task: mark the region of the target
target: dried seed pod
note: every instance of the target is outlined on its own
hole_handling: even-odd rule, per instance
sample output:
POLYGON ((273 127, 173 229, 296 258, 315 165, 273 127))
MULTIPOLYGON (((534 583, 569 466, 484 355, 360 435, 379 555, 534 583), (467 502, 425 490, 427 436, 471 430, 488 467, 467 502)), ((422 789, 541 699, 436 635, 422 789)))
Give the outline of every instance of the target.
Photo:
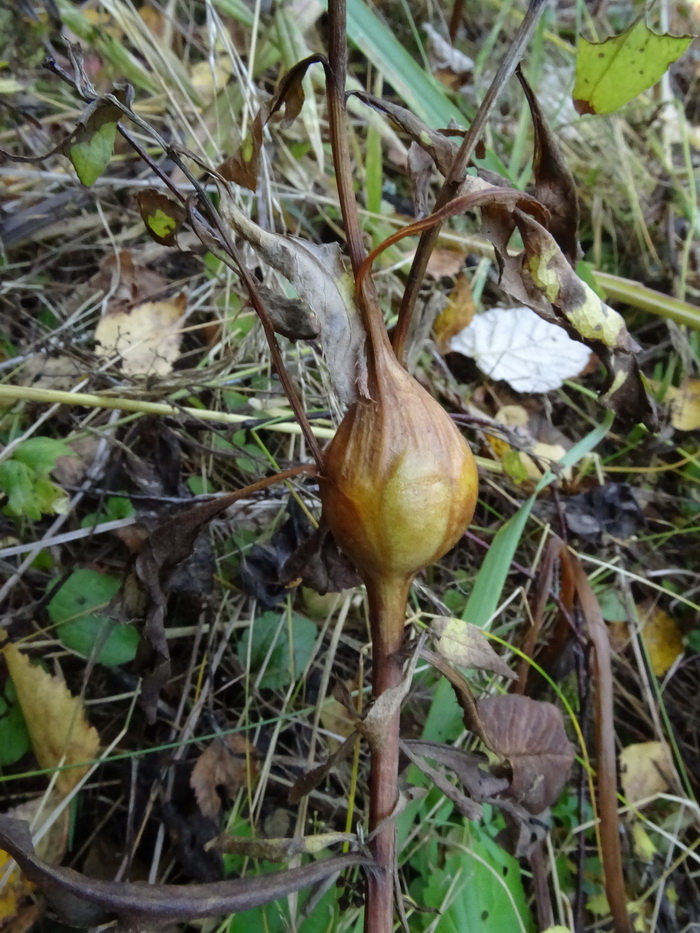
POLYGON ((321 488, 323 513, 337 542, 355 564, 368 588, 385 587, 388 582, 409 582, 419 570, 443 556, 463 534, 473 514, 477 495, 478 478, 475 463, 467 444, 445 411, 400 365, 388 345, 375 349, 370 386, 371 398, 358 400, 348 411, 326 453, 321 488))

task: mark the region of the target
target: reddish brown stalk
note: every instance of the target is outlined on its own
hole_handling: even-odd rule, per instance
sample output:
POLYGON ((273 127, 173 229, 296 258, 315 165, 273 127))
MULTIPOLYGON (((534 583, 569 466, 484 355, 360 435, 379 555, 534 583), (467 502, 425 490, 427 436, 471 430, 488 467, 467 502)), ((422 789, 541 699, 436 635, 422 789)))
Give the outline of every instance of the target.
MULTIPOLYGON (((368 874, 364 927, 365 933, 392 933, 394 916, 394 878, 396 870, 396 826, 393 818, 398 796, 398 775, 400 710, 397 709, 384 725, 382 737, 371 749, 370 794, 370 830, 375 833, 370 846, 377 869, 368 874)), ((372 638, 372 673, 373 695, 377 697, 401 683, 404 663, 401 653, 406 603, 411 581, 399 580, 367 587, 372 638)))
POLYGON ((568 556, 571 563, 578 597, 587 625, 587 633, 593 647, 594 672, 596 688, 596 731, 598 802, 600 826, 601 852, 604 870, 605 890, 614 923, 615 933, 633 933, 627 906, 621 856, 617 799, 616 758, 613 713, 613 683, 609 640, 598 602, 578 558, 569 551, 568 556))
POLYGON ((347 118, 345 88, 346 83, 347 61, 346 0, 331 0, 328 5, 329 47, 328 52, 329 68, 327 74, 327 98, 329 111, 328 115, 332 149, 339 199, 347 241, 348 250, 354 273, 359 267, 365 254, 355 196, 354 182, 347 135, 347 118))

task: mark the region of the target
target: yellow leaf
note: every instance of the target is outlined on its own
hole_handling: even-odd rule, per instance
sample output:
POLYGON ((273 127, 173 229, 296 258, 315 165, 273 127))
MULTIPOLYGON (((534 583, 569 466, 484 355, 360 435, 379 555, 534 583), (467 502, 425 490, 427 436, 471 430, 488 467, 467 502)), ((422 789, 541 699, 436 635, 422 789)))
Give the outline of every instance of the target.
POLYGON ((468 327, 474 317, 476 309, 469 278, 462 272, 457 278, 455 285, 449 294, 447 300, 447 306, 439 314, 434 323, 434 332, 436 340, 444 353, 451 339, 463 330, 468 327))
POLYGON ((636 743, 628 746, 619 753, 620 772, 622 792, 629 803, 633 803, 668 790, 674 774, 673 762, 668 747, 662 742, 636 743))
MULTIPOLYGON (((18 698, 28 729, 34 753, 41 767, 48 769, 94 760, 99 750, 99 737, 97 732, 87 721, 79 698, 72 696, 62 679, 49 673, 34 664, 12 644, 3 649, 10 675, 14 682, 18 698)), ((76 786, 87 771, 86 766, 62 771, 58 774, 56 786, 64 797, 76 786)))
POLYGON ((681 431, 692 431, 700 428, 700 380, 686 379, 674 393, 671 409, 671 421, 674 428, 681 431))
POLYGON ((648 604, 640 608, 643 625, 641 633, 644 644, 647 650, 653 671, 657 677, 663 676, 676 660, 684 651, 684 647, 681 633, 674 619, 662 609, 652 604, 648 604))
POLYGON ((657 848, 641 822, 635 820, 631 826, 631 832, 634 852, 637 857, 648 863, 652 861, 657 852, 657 848))
MULTIPOLYGON (((4 928, 4 924, 13 919, 17 914, 22 901, 31 894, 35 887, 33 883, 27 879, 16 865, 12 865, 12 857, 0 848, 0 928, 4 928)), ((69 810, 66 808, 61 815, 41 837, 36 846, 37 855, 43 860, 53 865, 60 864, 66 849, 69 825, 69 810)), ((32 799, 8 811, 4 815, 33 824, 38 817, 49 816, 60 802, 61 796, 55 789, 53 794, 32 799)))
POLYGON ((180 325, 186 306, 186 296, 182 294, 168 301, 144 303, 127 312, 115 312, 101 318, 95 331, 96 355, 103 357, 120 356, 122 364, 122 372, 130 375, 147 374, 166 375, 172 370, 172 366, 179 356, 181 337, 180 325))
MULTIPOLYGON (((329 696, 322 704, 320 716, 321 722, 325 730, 334 735, 327 736, 328 747, 331 753, 335 753, 342 743, 336 736, 340 736, 343 740, 352 735, 356 728, 356 723, 352 720, 348 711, 335 697, 329 696)), ((358 686, 352 681, 347 681, 346 685, 350 691, 358 686)))

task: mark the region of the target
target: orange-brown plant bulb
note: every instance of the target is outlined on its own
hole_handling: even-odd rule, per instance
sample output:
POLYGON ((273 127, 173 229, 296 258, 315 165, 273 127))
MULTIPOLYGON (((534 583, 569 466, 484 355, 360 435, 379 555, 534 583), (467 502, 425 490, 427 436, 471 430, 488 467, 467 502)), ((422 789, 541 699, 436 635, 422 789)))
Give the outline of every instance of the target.
POLYGON ((403 369, 388 346, 375 349, 374 377, 370 379, 370 399, 360 399, 349 409, 327 451, 321 485, 323 513, 337 542, 353 561, 366 584, 384 586, 388 583, 409 583, 420 570, 443 556, 461 537, 473 516, 479 481, 473 456, 459 431, 442 407, 403 369))

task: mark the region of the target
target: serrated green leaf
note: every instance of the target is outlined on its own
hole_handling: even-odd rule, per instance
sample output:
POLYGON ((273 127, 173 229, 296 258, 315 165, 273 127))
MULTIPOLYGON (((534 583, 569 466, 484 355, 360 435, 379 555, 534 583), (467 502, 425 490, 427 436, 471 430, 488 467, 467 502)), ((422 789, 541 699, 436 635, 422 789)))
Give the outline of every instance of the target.
POLYGON ((118 578, 87 569, 79 569, 72 574, 48 604, 48 612, 51 619, 57 626, 58 637, 65 646, 86 658, 91 657, 94 650, 98 647, 97 661, 108 667, 124 664, 134 659, 139 641, 139 634, 133 627, 121 625, 96 610, 104 610, 121 586, 118 578))
POLYGON ((39 474, 47 475, 54 467, 58 458, 62 456, 74 456, 73 451, 64 443, 53 438, 37 436, 22 442, 13 453, 13 459, 25 464, 39 474))
POLYGON ((287 686, 302 673, 311 656, 316 641, 317 631, 316 627, 309 619, 294 613, 289 621, 275 612, 266 612, 254 621, 243 637, 237 648, 237 656, 245 665, 250 651, 250 664, 253 672, 258 672, 265 668, 258 685, 263 689, 281 689, 287 686))
MULTIPOLYGON (((474 828, 467 850, 453 851, 446 857, 444 867, 431 873, 420 898, 426 906, 441 910, 439 929, 442 933, 456 933, 465 930, 504 931, 531 931, 535 929, 523 887, 518 861, 480 830, 474 828)), ((426 929, 434 918, 426 916, 420 929, 426 929)))
POLYGON ((677 37, 653 32, 642 17, 635 22, 622 34, 611 37, 600 43, 593 43, 580 37, 576 66, 576 81, 573 93, 574 104, 579 114, 589 113, 604 114, 615 111, 657 82, 669 67, 688 47, 695 37, 689 36, 677 37))
POLYGON ((33 520, 38 520, 41 516, 41 511, 37 506, 34 497, 34 489, 36 474, 30 467, 14 459, 10 459, 0 464, 0 489, 7 497, 7 504, 4 510, 9 514, 16 517, 25 516, 33 520))

